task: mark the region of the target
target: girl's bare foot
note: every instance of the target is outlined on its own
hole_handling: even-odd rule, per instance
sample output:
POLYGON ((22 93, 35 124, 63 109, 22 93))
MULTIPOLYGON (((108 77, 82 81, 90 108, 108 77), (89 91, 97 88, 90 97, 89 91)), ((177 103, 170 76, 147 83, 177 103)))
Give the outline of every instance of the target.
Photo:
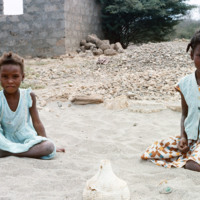
POLYGON ((65 149, 63 148, 58 148, 60 147, 56 148, 56 152, 65 152, 65 149))

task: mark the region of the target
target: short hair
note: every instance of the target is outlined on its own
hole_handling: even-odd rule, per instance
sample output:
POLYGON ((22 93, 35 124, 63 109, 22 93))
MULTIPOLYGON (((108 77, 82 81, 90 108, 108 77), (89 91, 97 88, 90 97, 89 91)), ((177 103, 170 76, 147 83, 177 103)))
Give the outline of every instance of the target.
POLYGON ((21 66, 20 67, 23 75, 24 71, 24 59, 18 55, 12 52, 5 52, 0 58, 0 70, 2 66, 5 65, 10 64, 17 65, 21 66))
POLYGON ((200 45, 200 30, 196 32, 191 39, 190 42, 187 47, 186 52, 188 52, 191 46, 192 51, 194 51, 194 50, 199 43, 200 45))

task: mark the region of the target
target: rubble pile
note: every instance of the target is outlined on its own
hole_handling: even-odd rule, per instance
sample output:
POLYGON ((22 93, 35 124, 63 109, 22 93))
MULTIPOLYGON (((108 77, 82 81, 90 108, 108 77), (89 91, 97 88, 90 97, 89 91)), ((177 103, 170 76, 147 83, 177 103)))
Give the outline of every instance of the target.
POLYGON ((123 53, 124 51, 124 50, 121 44, 118 42, 114 44, 110 44, 110 41, 108 40, 103 40, 99 39, 96 35, 92 34, 90 35, 88 35, 86 40, 81 40, 80 44, 80 48, 78 49, 77 50, 78 53, 82 52, 84 53, 88 51, 93 53, 93 55, 98 56, 103 54, 107 56, 112 56, 117 54, 118 53, 123 53))
POLYGON ((186 53, 186 48, 189 41, 179 41, 156 43, 151 43, 140 45, 131 45, 121 54, 117 54, 113 56, 107 56, 103 55, 97 56, 85 56, 83 57, 79 54, 74 55, 73 57, 65 56, 55 59, 35 59, 27 60, 25 65, 29 68, 29 72, 26 77, 25 82, 27 85, 36 84, 40 86, 42 85, 45 87, 35 91, 39 94, 38 97, 46 100, 55 100, 59 99, 65 101, 75 95, 101 95, 104 100, 113 99, 124 95, 133 100, 141 100, 158 102, 169 101, 178 102, 180 99, 180 94, 175 91, 174 87, 182 77, 196 70, 189 53, 186 53))

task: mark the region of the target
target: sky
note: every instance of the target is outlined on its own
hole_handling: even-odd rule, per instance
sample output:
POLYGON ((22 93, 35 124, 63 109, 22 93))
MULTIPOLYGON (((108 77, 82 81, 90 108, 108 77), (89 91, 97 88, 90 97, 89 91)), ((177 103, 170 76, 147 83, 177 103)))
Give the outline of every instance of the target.
MULTIPOLYGON (((18 15, 23 14, 23 0, 3 0, 4 2, 4 14, 9 15, 18 15)), ((191 18, 194 19, 199 20, 200 18, 200 10, 198 10, 198 7, 197 9, 193 9, 191 12, 191 18)), ((188 0, 187 3, 192 4, 199 5, 200 7, 200 0, 188 0)))
MULTIPOLYGON (((191 12, 191 18, 195 20, 199 20, 200 18, 200 11, 197 7, 196 9, 192 9, 191 12)), ((200 6, 200 0, 188 0, 187 3, 189 4, 193 4, 199 6, 200 6)))

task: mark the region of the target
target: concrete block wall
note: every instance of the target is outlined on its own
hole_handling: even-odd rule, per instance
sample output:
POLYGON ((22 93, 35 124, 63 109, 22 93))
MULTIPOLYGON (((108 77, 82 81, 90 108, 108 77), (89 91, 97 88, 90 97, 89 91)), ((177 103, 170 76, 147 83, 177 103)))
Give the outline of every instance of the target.
POLYGON ((48 57, 61 55, 78 48, 81 39, 85 38, 87 34, 94 33, 101 36, 100 17, 100 8, 96 1, 97 0, 24 0, 24 15, 3 15, 3 0, 0 0, 0 54, 6 51, 12 51, 17 53, 24 57, 28 56, 37 57, 48 57))
POLYGON ((0 17, 0 51, 1 55, 4 51, 13 51, 23 56, 44 57, 63 54, 65 51, 65 30, 64 7, 64 0, 24 0, 24 15, 3 15, 3 12, 1 12, 0 17))
POLYGON ((3 13, 3 0, 0 0, 0 15, 4 14, 3 13))
POLYGON ((103 37, 101 26, 100 12, 101 12, 100 8, 100 4, 95 0, 66 0, 65 3, 65 24, 66 30, 65 28, 66 34, 66 50, 69 51, 73 51, 79 47, 80 42, 82 39, 86 39, 87 35, 90 34, 94 33, 95 34, 101 38, 103 37))

